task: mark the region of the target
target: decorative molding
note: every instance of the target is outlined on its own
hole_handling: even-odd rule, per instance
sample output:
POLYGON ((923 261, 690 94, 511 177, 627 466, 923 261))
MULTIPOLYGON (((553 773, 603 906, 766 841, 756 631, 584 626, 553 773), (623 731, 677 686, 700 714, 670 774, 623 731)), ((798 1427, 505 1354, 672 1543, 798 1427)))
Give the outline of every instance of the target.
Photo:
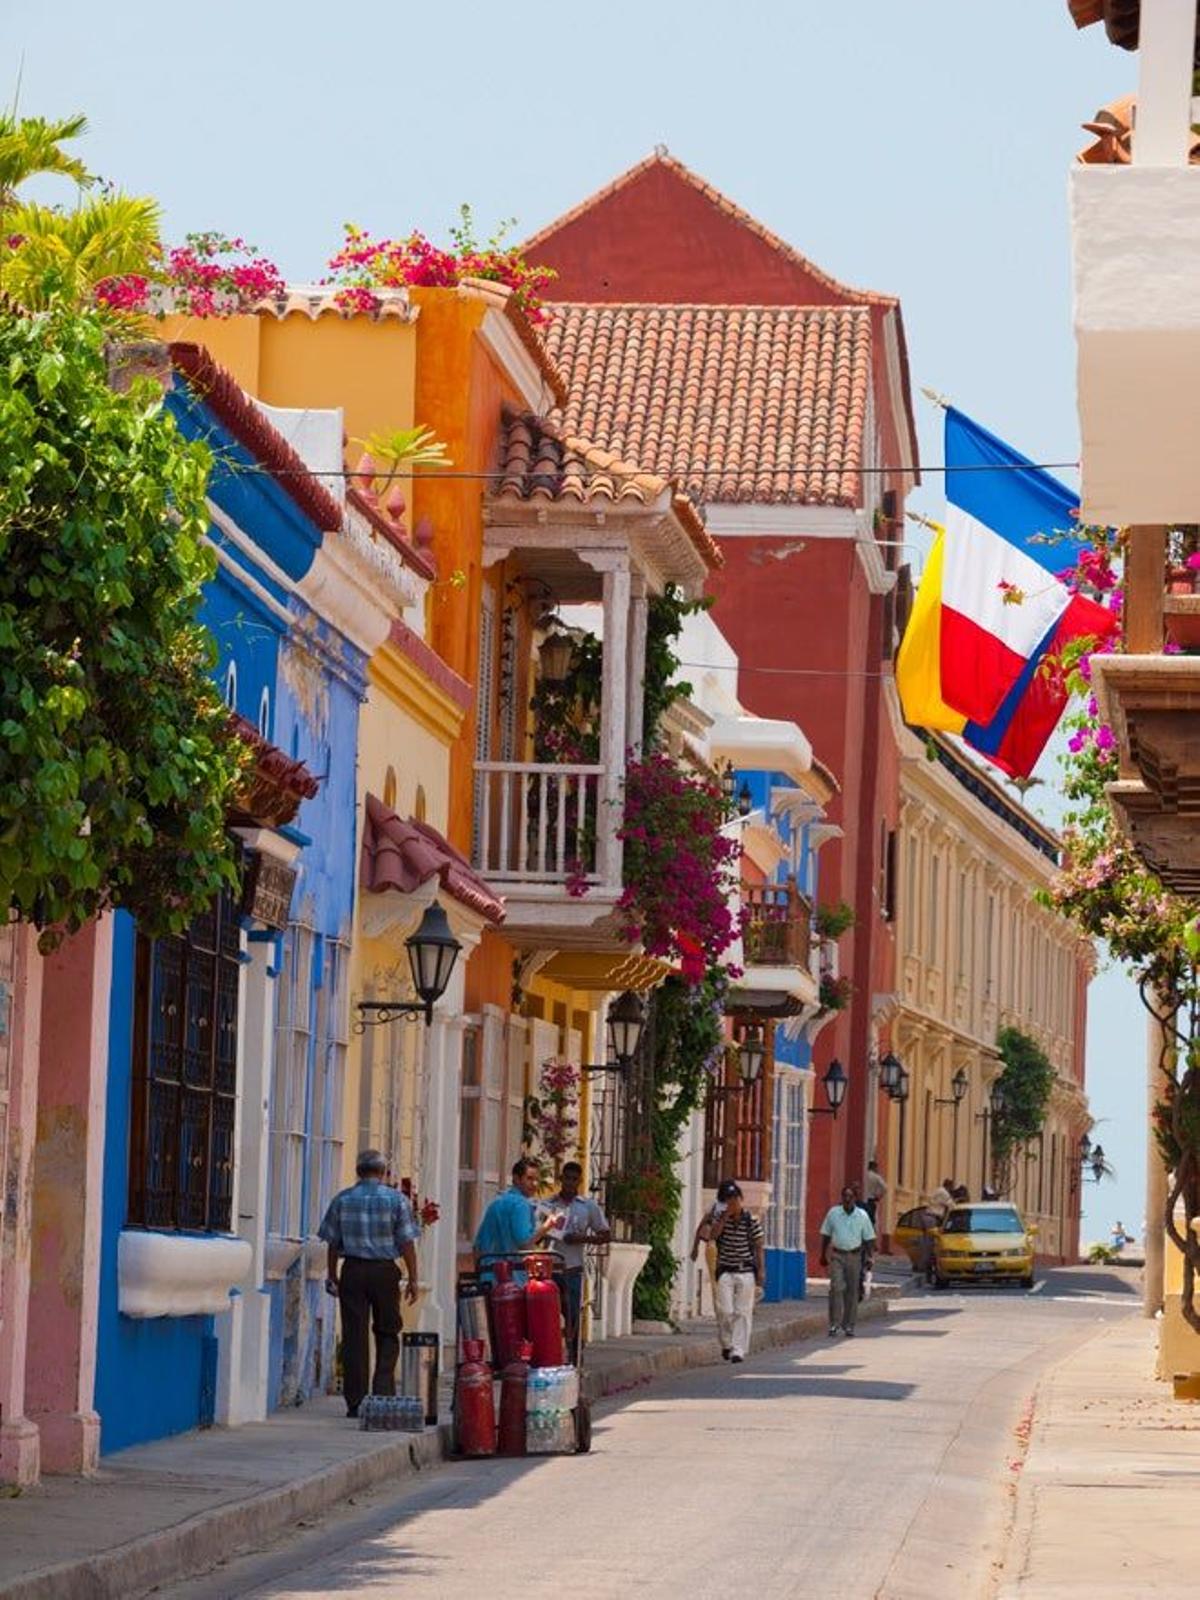
POLYGON ((522 341, 509 318, 500 311, 490 308, 485 313, 478 330, 481 341, 514 385, 526 407, 540 417, 556 407, 557 399, 533 356, 522 341))
POLYGON ((369 661, 368 679, 397 706, 428 732, 449 748, 458 739, 468 710, 424 673, 418 665, 389 636, 369 661))

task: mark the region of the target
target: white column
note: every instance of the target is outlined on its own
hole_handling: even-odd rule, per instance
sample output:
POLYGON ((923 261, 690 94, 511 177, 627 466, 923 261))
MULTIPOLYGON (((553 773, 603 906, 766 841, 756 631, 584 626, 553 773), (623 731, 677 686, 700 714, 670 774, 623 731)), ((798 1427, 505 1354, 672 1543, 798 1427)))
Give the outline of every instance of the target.
POLYGON ((264 1282, 269 1160, 268 1108, 274 1057, 276 1002, 276 935, 251 935, 244 961, 239 1001, 239 1030, 238 1095, 235 1132, 236 1157, 233 1206, 236 1232, 251 1245, 253 1264, 242 1293, 234 1296, 229 1314, 217 1318, 218 1356, 217 1420, 227 1426, 265 1418, 267 1413, 270 1301, 264 1282))
POLYGON ((644 734, 644 704, 643 689, 647 640, 648 602, 645 580, 640 574, 634 574, 631 579, 631 604, 627 659, 626 743, 629 748, 640 755, 644 734))
POLYGON ((1196 0, 1141 0, 1139 36, 1139 71, 1137 105, 1133 142, 1133 160, 1138 166, 1186 167, 1188 163, 1191 140, 1191 110, 1196 0))
POLYGON ((601 703, 601 761, 604 767, 601 783, 602 800, 598 820, 599 838, 598 863, 604 883, 619 882, 622 854, 620 841, 615 837, 619 819, 617 805, 625 762, 627 739, 626 714, 626 684, 631 578, 627 563, 622 559, 622 565, 603 572, 603 661, 601 703))

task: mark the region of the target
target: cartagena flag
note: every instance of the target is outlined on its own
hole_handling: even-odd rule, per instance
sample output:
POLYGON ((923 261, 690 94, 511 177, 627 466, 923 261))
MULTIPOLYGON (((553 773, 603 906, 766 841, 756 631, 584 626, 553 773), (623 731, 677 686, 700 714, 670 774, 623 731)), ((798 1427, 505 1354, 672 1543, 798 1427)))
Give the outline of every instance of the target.
POLYGON ((1074 525, 1076 497, 1063 484, 953 408, 946 412, 945 440, 947 520, 931 551, 897 661, 897 685, 908 722, 961 734, 965 742, 1011 776, 1030 775, 1069 698, 1053 664, 1066 643, 1084 636, 1106 639, 1117 625, 1114 615, 1094 601, 1071 592, 1056 570, 1073 562, 1053 539, 1074 525))

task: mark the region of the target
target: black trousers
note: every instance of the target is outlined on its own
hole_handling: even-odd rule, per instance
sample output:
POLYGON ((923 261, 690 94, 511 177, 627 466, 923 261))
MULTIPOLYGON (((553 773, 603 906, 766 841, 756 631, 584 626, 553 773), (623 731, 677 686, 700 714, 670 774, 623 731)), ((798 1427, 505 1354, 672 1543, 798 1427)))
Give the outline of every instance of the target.
POLYGON ((370 1367, 369 1333, 373 1331, 375 1343, 375 1364, 369 1392, 381 1395, 394 1395, 402 1323, 400 1297, 401 1274, 395 1261, 347 1257, 343 1262, 339 1282, 339 1296, 342 1318, 344 1395, 348 1409, 356 1409, 368 1391, 370 1367))

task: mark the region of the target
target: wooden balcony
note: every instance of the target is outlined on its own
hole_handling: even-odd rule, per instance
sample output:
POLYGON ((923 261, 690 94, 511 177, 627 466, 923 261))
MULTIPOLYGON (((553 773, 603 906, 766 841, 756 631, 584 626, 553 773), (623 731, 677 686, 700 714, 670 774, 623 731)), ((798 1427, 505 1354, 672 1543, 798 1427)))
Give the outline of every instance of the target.
POLYGON ((812 909, 810 903, 791 883, 783 884, 743 884, 742 889, 742 905, 748 916, 743 935, 744 958, 747 966, 809 968, 812 948, 812 909))

